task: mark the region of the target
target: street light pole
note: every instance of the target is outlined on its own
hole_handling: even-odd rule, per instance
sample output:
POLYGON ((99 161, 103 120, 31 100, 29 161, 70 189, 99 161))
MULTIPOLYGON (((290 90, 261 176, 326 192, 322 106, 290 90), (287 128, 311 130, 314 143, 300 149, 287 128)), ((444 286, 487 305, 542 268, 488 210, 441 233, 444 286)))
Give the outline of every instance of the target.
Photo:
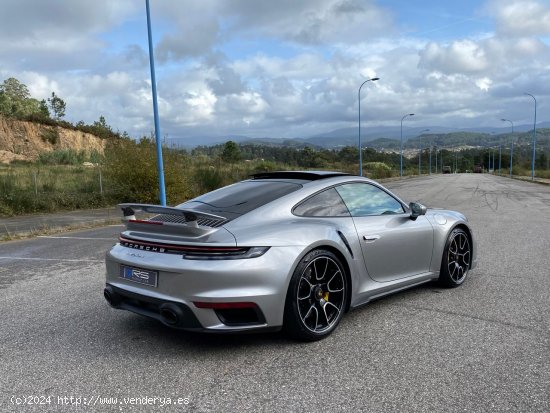
POLYGON ((513 165, 512 161, 513 157, 513 149, 514 141, 513 143, 514 124, 512 120, 502 118, 501 121, 509 122, 511 123, 512 135, 511 141, 510 158, 510 177, 512 177, 512 171, 513 165))
POLYGON ((454 171, 455 175, 457 173, 458 163, 458 150, 455 151, 454 167, 455 173, 454 171))
POLYGON ((499 176, 501 176, 501 144, 499 140, 499 176))
POLYGON ((534 182, 535 172, 535 166, 536 146, 536 119, 537 105, 537 101, 535 97, 531 94, 529 93, 524 93, 527 95, 531 96, 534 100, 535 105, 534 112, 534 121, 533 138, 533 142, 532 163, 532 179, 534 182))
POLYGON ((421 144, 421 137, 424 132, 430 131, 430 129, 426 129, 422 131, 421 130, 421 135, 419 137, 419 177, 421 174, 421 155, 422 151, 421 144))
POLYGON ((414 116, 414 113, 410 113, 412 114, 407 114, 402 117, 401 122, 401 136, 400 155, 400 175, 402 178, 403 174, 403 121, 406 117, 410 116, 414 116))
POLYGON ((430 141, 429 154, 429 175, 431 175, 432 171, 432 144, 430 141))
POLYGON ((421 157, 422 149, 420 146, 419 151, 418 168, 418 174, 420 177, 421 173, 421 157))
POLYGON ((363 176, 362 158, 361 135, 361 96, 360 98, 361 89, 365 83, 369 82, 370 81, 376 81, 380 79, 376 76, 375 78, 371 78, 364 81, 360 86, 358 90, 358 138, 359 160, 359 176, 363 176))
POLYGON ((146 0, 146 10, 148 34, 149 54, 151 76, 151 80, 153 103, 155 133, 157 157, 157 165, 159 177, 159 196, 161 205, 166 207, 166 200, 162 151, 162 145, 160 137, 160 125, 159 120, 155 72, 151 25, 149 0, 146 0))

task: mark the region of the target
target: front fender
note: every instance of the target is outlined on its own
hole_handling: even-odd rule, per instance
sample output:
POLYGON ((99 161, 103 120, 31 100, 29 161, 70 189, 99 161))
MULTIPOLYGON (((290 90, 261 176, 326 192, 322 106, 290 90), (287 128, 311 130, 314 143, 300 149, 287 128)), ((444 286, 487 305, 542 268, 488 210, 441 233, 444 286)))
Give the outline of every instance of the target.
POLYGON ((435 210, 425 215, 432 223, 434 230, 434 248, 432 256, 431 271, 436 272, 440 271, 445 245, 450 233, 456 228, 460 226, 464 228, 469 232, 471 240, 472 256, 470 267, 472 269, 476 267, 477 263, 477 245, 474 233, 466 218, 463 214, 453 211, 439 210, 435 210))

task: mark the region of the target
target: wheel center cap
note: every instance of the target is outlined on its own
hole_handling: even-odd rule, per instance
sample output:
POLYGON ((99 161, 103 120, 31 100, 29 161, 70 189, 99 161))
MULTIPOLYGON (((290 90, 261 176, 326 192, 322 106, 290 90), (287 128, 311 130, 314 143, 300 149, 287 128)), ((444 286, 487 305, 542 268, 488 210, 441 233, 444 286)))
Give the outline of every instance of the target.
POLYGON ((322 299, 323 297, 323 293, 322 289, 320 285, 319 285, 315 287, 314 293, 314 297, 318 300, 322 299))

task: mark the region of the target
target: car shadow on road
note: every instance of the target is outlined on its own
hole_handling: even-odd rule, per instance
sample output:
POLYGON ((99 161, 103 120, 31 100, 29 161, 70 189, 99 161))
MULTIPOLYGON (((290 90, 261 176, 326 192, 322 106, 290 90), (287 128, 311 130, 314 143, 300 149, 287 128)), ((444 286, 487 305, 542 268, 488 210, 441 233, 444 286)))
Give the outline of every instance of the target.
MULTIPOLYGON (((181 354, 182 351, 194 353, 209 352, 243 352, 259 347, 269 347, 278 348, 283 347, 318 346, 322 347, 339 340, 348 333, 345 329, 354 328, 353 320, 359 317, 368 321, 368 314, 373 313, 384 312, 384 308, 389 308, 402 303, 421 301, 436 294, 445 294, 446 289, 441 289, 436 283, 430 283, 374 301, 356 310, 344 317, 342 324, 332 335, 325 339, 314 343, 297 342, 286 336, 283 331, 269 332, 226 333, 220 334, 214 333, 194 332, 169 328, 157 321, 134 314, 117 312, 117 316, 110 319, 109 328, 115 332, 115 341, 122 344, 127 342, 139 343, 140 348, 151 351, 168 353, 173 351, 181 354)), ((125 348, 123 344, 119 350, 125 352, 125 348)))
POLYGON ((139 341, 142 345, 149 343, 166 348, 177 348, 181 350, 201 352, 202 351, 211 352, 211 351, 243 348, 253 346, 262 346, 271 345, 275 346, 301 344, 289 339, 282 331, 271 332, 224 333, 220 334, 188 331, 175 329, 166 326, 157 321, 136 315, 130 314, 131 320, 125 317, 116 322, 115 330, 129 337, 134 341, 139 341))

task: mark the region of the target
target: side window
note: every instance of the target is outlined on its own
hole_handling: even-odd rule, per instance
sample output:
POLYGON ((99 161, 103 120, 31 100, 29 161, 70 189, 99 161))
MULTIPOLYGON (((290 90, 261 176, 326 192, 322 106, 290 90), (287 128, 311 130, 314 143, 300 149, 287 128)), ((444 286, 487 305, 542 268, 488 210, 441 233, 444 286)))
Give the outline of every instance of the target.
POLYGON ((333 188, 331 188, 313 196, 307 199, 294 208, 294 214, 307 217, 335 217, 350 216, 350 214, 338 192, 333 188))
POLYGON ((365 216, 393 214, 399 214, 404 213, 401 203, 384 191, 374 185, 359 183, 347 184, 336 187, 336 189, 344 201, 352 216, 356 217, 365 216))

